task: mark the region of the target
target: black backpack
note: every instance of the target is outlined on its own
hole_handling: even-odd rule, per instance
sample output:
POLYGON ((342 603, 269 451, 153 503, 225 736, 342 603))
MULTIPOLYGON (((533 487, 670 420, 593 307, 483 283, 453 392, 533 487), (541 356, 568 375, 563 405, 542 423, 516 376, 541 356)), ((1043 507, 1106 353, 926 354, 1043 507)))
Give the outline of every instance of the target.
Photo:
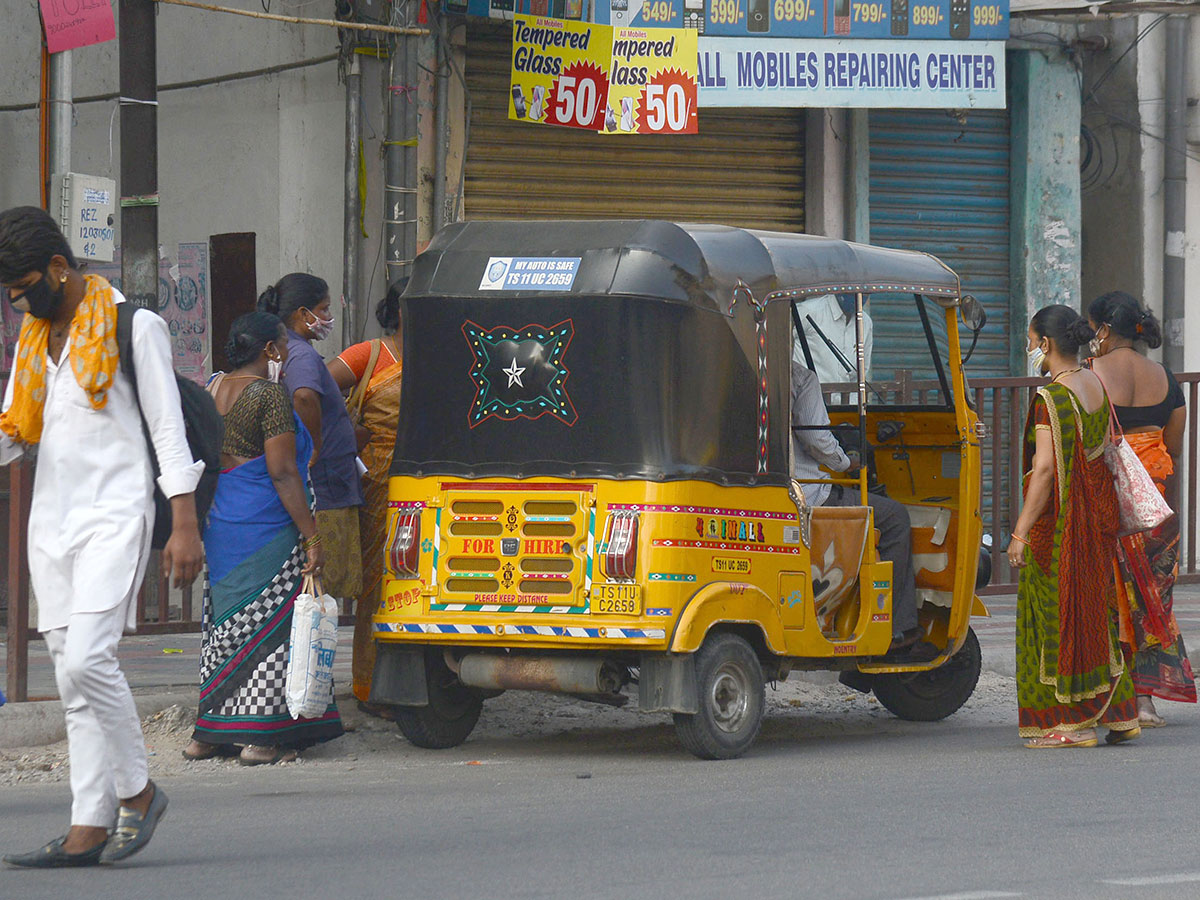
MULTIPOLYGON (((202 530, 216 490, 224 431, 224 423, 208 391, 175 372, 188 445, 194 460, 203 461, 206 466, 194 493, 198 520, 202 530)), ((132 322, 138 307, 126 301, 117 305, 116 333, 121 369, 130 380, 141 413, 140 399, 132 350, 132 322)), ((170 503, 156 483, 154 495, 156 514, 151 546, 155 549, 164 548, 172 531, 172 516, 170 503)), ((150 455, 154 477, 159 477, 160 470, 143 412, 142 426, 150 455)))

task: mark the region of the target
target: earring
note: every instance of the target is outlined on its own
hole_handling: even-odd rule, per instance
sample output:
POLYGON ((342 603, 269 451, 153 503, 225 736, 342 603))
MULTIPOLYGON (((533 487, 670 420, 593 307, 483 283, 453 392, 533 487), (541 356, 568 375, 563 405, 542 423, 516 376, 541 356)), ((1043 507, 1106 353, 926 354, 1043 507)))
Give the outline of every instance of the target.
POLYGON ((60 276, 60 283, 65 283, 68 279, 68 278, 67 274, 64 274, 60 276))

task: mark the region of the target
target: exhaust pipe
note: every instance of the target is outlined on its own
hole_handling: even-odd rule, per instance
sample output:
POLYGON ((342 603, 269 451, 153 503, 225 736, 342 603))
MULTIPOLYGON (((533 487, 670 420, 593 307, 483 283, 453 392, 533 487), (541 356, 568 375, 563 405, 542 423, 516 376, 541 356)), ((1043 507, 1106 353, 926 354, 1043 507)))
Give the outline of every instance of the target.
POLYGON ((529 690, 576 694, 610 694, 619 691, 622 685, 622 674, 617 667, 603 660, 521 656, 503 656, 492 654, 469 654, 458 661, 458 675, 462 683, 470 687, 492 690, 529 690))

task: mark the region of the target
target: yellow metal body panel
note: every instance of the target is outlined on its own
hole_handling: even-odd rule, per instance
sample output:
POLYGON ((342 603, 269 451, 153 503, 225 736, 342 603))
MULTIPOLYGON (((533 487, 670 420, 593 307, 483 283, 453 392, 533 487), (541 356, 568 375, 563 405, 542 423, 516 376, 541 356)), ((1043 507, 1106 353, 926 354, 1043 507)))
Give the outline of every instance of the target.
POLYGON ((879 475, 892 496, 934 523, 926 536, 938 553, 924 554, 918 584, 948 599, 948 605, 923 607, 920 614, 929 639, 946 649, 932 664, 881 667, 870 659, 884 654, 891 639, 892 572, 890 563, 878 561, 874 541, 868 541, 857 573, 858 588, 823 627, 813 606, 816 574, 795 506, 784 486, 726 487, 703 481, 656 482, 550 478, 466 480, 448 476, 392 477, 389 488, 389 536, 400 513, 418 511, 420 552, 417 577, 407 578, 386 570, 375 627, 377 640, 499 648, 530 648, 599 652, 694 652, 712 627, 725 623, 758 627, 768 652, 792 659, 794 668, 826 667, 839 658, 870 672, 918 671, 934 667, 963 644, 971 614, 983 608, 973 593, 981 528, 979 508, 980 458, 975 412, 966 404, 955 309, 948 309, 949 348, 948 371, 956 401, 952 410, 873 410, 868 421, 887 418, 904 420, 904 457, 883 444, 876 452, 879 475), (593 584, 612 580, 603 568, 605 529, 611 515, 638 515, 636 573, 640 615, 599 614, 590 608, 593 584))

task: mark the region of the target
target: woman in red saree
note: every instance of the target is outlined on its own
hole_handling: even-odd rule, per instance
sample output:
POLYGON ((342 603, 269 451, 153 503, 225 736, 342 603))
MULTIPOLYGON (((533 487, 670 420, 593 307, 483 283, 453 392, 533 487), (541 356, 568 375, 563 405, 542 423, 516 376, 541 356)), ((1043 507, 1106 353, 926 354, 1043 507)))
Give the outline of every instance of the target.
MULTIPOLYGON (((1117 417, 1130 444, 1165 497, 1182 448, 1186 417, 1185 396, 1169 370, 1139 353, 1138 344, 1154 349, 1162 344, 1160 324, 1133 296, 1119 291, 1100 296, 1089 305, 1088 317, 1097 337, 1092 343, 1093 368, 1110 394, 1117 417)), ((1173 612, 1173 589, 1177 574, 1180 539, 1179 518, 1172 517, 1153 530, 1120 538, 1114 592, 1120 615, 1122 641, 1133 655, 1133 679, 1142 727, 1161 727, 1166 721, 1156 711, 1152 698, 1197 703, 1197 694, 1190 661, 1173 612)))
POLYGON ((1109 407, 1098 377, 1078 363, 1079 348, 1094 336, 1084 320, 1067 306, 1046 306, 1033 317, 1028 332, 1031 360, 1052 379, 1033 396, 1025 436, 1025 501, 1007 552, 1010 563, 1020 570, 1017 615, 1017 679, 1020 735, 1031 749, 1097 746, 1096 725, 1107 727, 1109 744, 1132 739, 1140 734, 1132 682, 1117 641, 1117 618, 1107 599, 1117 545, 1118 501, 1112 478, 1102 455, 1109 432, 1109 407))

